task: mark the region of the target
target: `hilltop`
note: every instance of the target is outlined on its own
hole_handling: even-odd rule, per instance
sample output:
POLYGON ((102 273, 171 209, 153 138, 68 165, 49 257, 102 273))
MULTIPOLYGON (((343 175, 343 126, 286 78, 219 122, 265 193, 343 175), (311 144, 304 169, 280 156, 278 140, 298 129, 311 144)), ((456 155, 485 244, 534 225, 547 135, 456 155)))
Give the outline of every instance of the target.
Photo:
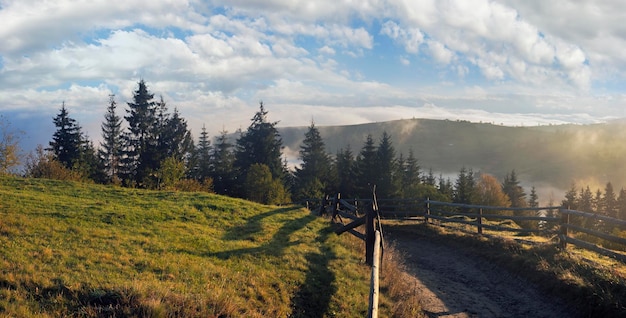
MULTIPOLYGON (((0 175, 0 316, 33 317, 86 316, 109 316, 280 317, 340 316, 345 317, 364 316, 367 307, 369 268, 362 263, 362 257, 350 236, 335 236, 327 220, 313 215, 307 210, 296 206, 267 206, 212 194, 151 191, 39 179, 27 179, 0 175)), ((383 302, 382 311, 390 309, 383 302)))
MULTIPOLYGON (((561 125, 526 127, 513 127, 463 121, 420 119, 405 119, 393 121, 344 126, 318 126, 321 135, 325 140, 327 151, 333 155, 340 149, 349 146, 357 155, 369 133, 378 141, 384 130, 391 135, 397 152, 407 154, 412 148, 424 171, 432 168, 435 173, 455 176, 463 166, 492 174, 501 179, 514 168, 520 180, 529 185, 553 187, 562 190, 569 188, 573 181, 579 186, 588 185, 603 188, 606 182, 611 181, 616 189, 626 186, 626 166, 622 165, 626 154, 626 123, 617 121, 604 124, 582 125, 561 125)), ((283 141, 289 152, 296 155, 307 127, 287 127, 280 130, 283 141)))

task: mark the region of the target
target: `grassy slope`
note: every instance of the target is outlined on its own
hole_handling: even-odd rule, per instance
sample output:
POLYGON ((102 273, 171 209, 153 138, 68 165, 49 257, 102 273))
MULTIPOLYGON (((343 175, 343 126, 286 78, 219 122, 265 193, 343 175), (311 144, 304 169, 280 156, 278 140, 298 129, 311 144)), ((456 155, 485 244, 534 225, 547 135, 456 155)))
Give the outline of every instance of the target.
MULTIPOLYGON (((55 181, 0 177, 0 316, 119 316, 286 317, 342 317, 365 316, 370 271, 362 264, 361 255, 353 247, 358 244, 348 236, 337 236, 331 233, 326 220, 312 216, 308 211, 295 207, 272 207, 210 194, 144 191, 55 181)), ((390 307, 383 302, 383 313, 390 307)))

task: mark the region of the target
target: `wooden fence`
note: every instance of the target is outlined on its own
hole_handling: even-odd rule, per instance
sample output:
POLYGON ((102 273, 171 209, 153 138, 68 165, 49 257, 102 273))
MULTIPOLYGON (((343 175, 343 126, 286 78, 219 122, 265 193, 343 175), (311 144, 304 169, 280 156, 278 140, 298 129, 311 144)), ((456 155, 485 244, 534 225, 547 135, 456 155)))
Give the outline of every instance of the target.
POLYGON ((626 263, 626 254, 600 246, 594 243, 570 236, 571 231, 581 233, 626 247, 626 239, 609 233, 575 224, 570 218, 577 217, 579 224, 591 223, 596 224, 601 223, 620 229, 626 229, 626 221, 596 214, 557 207, 517 208, 461 204, 419 199, 385 199, 377 200, 374 192, 373 199, 356 199, 350 200, 342 199, 340 194, 330 200, 327 196, 320 200, 306 200, 305 204, 308 209, 315 209, 315 203, 320 214, 332 214, 332 221, 343 225, 335 231, 338 235, 347 231, 365 241, 366 253, 366 263, 371 266, 371 274, 368 318, 378 318, 379 270, 384 246, 381 219, 411 219, 422 220, 427 224, 440 223, 438 224, 455 223, 476 227, 477 234, 482 235, 485 229, 497 232, 533 233, 539 235, 558 235, 560 247, 564 249, 570 244, 605 255, 626 263), (365 224, 365 234, 354 229, 365 224), (502 220, 500 224, 494 225, 493 220, 502 220), (504 222, 509 222, 509 226, 505 226, 504 222), (492 224, 485 224, 488 219, 492 224), (344 218, 350 223, 345 223, 344 218))
MULTIPOLYGON (((368 318, 378 318, 379 280, 379 271, 381 266, 382 252, 384 245, 381 221, 374 191, 372 200, 363 201, 364 204, 359 204, 359 201, 355 201, 349 202, 340 198, 339 193, 332 201, 327 198, 322 199, 319 208, 319 214, 332 213, 331 221, 343 225, 335 231, 338 235, 346 232, 350 233, 361 239, 365 242, 366 251, 365 255, 366 263, 371 266, 370 288, 368 318), (356 228, 362 225, 366 226, 364 233, 356 231, 356 228), (345 225, 344 218, 349 222, 345 225)), ((310 208, 308 200, 305 205, 310 208)))
POLYGON ((584 223, 603 224, 602 228, 616 228, 620 230, 626 229, 626 221, 605 216, 553 206, 532 208, 516 208, 460 204, 422 199, 358 199, 345 200, 338 195, 332 199, 312 200, 307 201, 307 207, 314 202, 320 205, 321 209, 330 210, 333 216, 333 220, 345 218, 353 221, 339 228, 336 233, 350 232, 366 241, 366 261, 372 266, 374 243, 374 222, 375 218, 386 219, 408 219, 421 220, 428 224, 437 223, 443 225, 450 223, 464 224, 476 228, 476 234, 483 234, 484 230, 513 232, 520 233, 530 233, 547 236, 552 235, 558 235, 560 247, 565 248, 570 244, 605 255, 626 263, 626 254, 617 250, 600 246, 593 242, 571 236, 575 232, 589 238, 595 238, 618 245, 622 251, 626 248, 626 238, 614 235, 606 230, 594 229, 579 225, 584 223), (362 224, 366 224, 365 235, 353 230, 362 224), (376 206, 376 213, 367 214, 367 207, 376 206), (572 222, 574 217, 578 219, 578 222, 572 222), (495 224, 494 219, 501 222, 495 224))

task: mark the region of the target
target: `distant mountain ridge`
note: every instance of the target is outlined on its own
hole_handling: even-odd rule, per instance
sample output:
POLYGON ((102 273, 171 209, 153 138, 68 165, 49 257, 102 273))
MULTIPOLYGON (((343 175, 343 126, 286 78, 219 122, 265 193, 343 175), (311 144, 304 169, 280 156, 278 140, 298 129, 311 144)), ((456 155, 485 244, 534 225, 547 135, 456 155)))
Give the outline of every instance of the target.
MULTIPOLYGON (((609 180, 618 191, 626 185, 626 121, 616 121, 603 124, 581 125, 559 125, 524 127, 513 127, 463 121, 423 119, 405 119, 385 122, 343 126, 317 126, 325 142, 327 151, 334 155, 339 150, 349 146, 355 155, 359 153, 367 135, 371 134, 377 143, 384 130, 391 135, 397 154, 407 155, 411 148, 424 171, 432 168, 436 174, 455 174, 463 167, 492 174, 501 179, 514 168, 521 180, 527 183, 566 189, 574 182, 579 187, 589 185, 594 190, 598 187, 602 188, 609 180)), ((286 151, 296 156, 308 127, 285 127, 279 129, 286 151)))

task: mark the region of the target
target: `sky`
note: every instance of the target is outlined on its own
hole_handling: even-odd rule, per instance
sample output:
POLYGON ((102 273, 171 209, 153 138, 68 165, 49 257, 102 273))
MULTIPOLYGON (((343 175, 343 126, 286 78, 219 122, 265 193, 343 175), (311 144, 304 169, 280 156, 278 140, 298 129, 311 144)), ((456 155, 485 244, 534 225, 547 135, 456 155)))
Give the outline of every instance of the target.
POLYGON ((24 132, 23 143, 47 145, 54 131, 52 120, 63 103, 93 141, 101 138, 101 126, 110 95, 114 93, 120 117, 125 115, 138 81, 143 78, 154 96, 163 96, 171 110, 177 108, 197 138, 203 124, 212 137, 223 131, 245 130, 262 100, 272 121, 279 121, 278 126, 343 125, 411 118, 463 120, 520 126, 569 123, 588 124, 626 117, 626 2, 619 0, 470 0, 283 0, 177 0, 155 1, 131 0, 0 0, 0 115, 24 132))

